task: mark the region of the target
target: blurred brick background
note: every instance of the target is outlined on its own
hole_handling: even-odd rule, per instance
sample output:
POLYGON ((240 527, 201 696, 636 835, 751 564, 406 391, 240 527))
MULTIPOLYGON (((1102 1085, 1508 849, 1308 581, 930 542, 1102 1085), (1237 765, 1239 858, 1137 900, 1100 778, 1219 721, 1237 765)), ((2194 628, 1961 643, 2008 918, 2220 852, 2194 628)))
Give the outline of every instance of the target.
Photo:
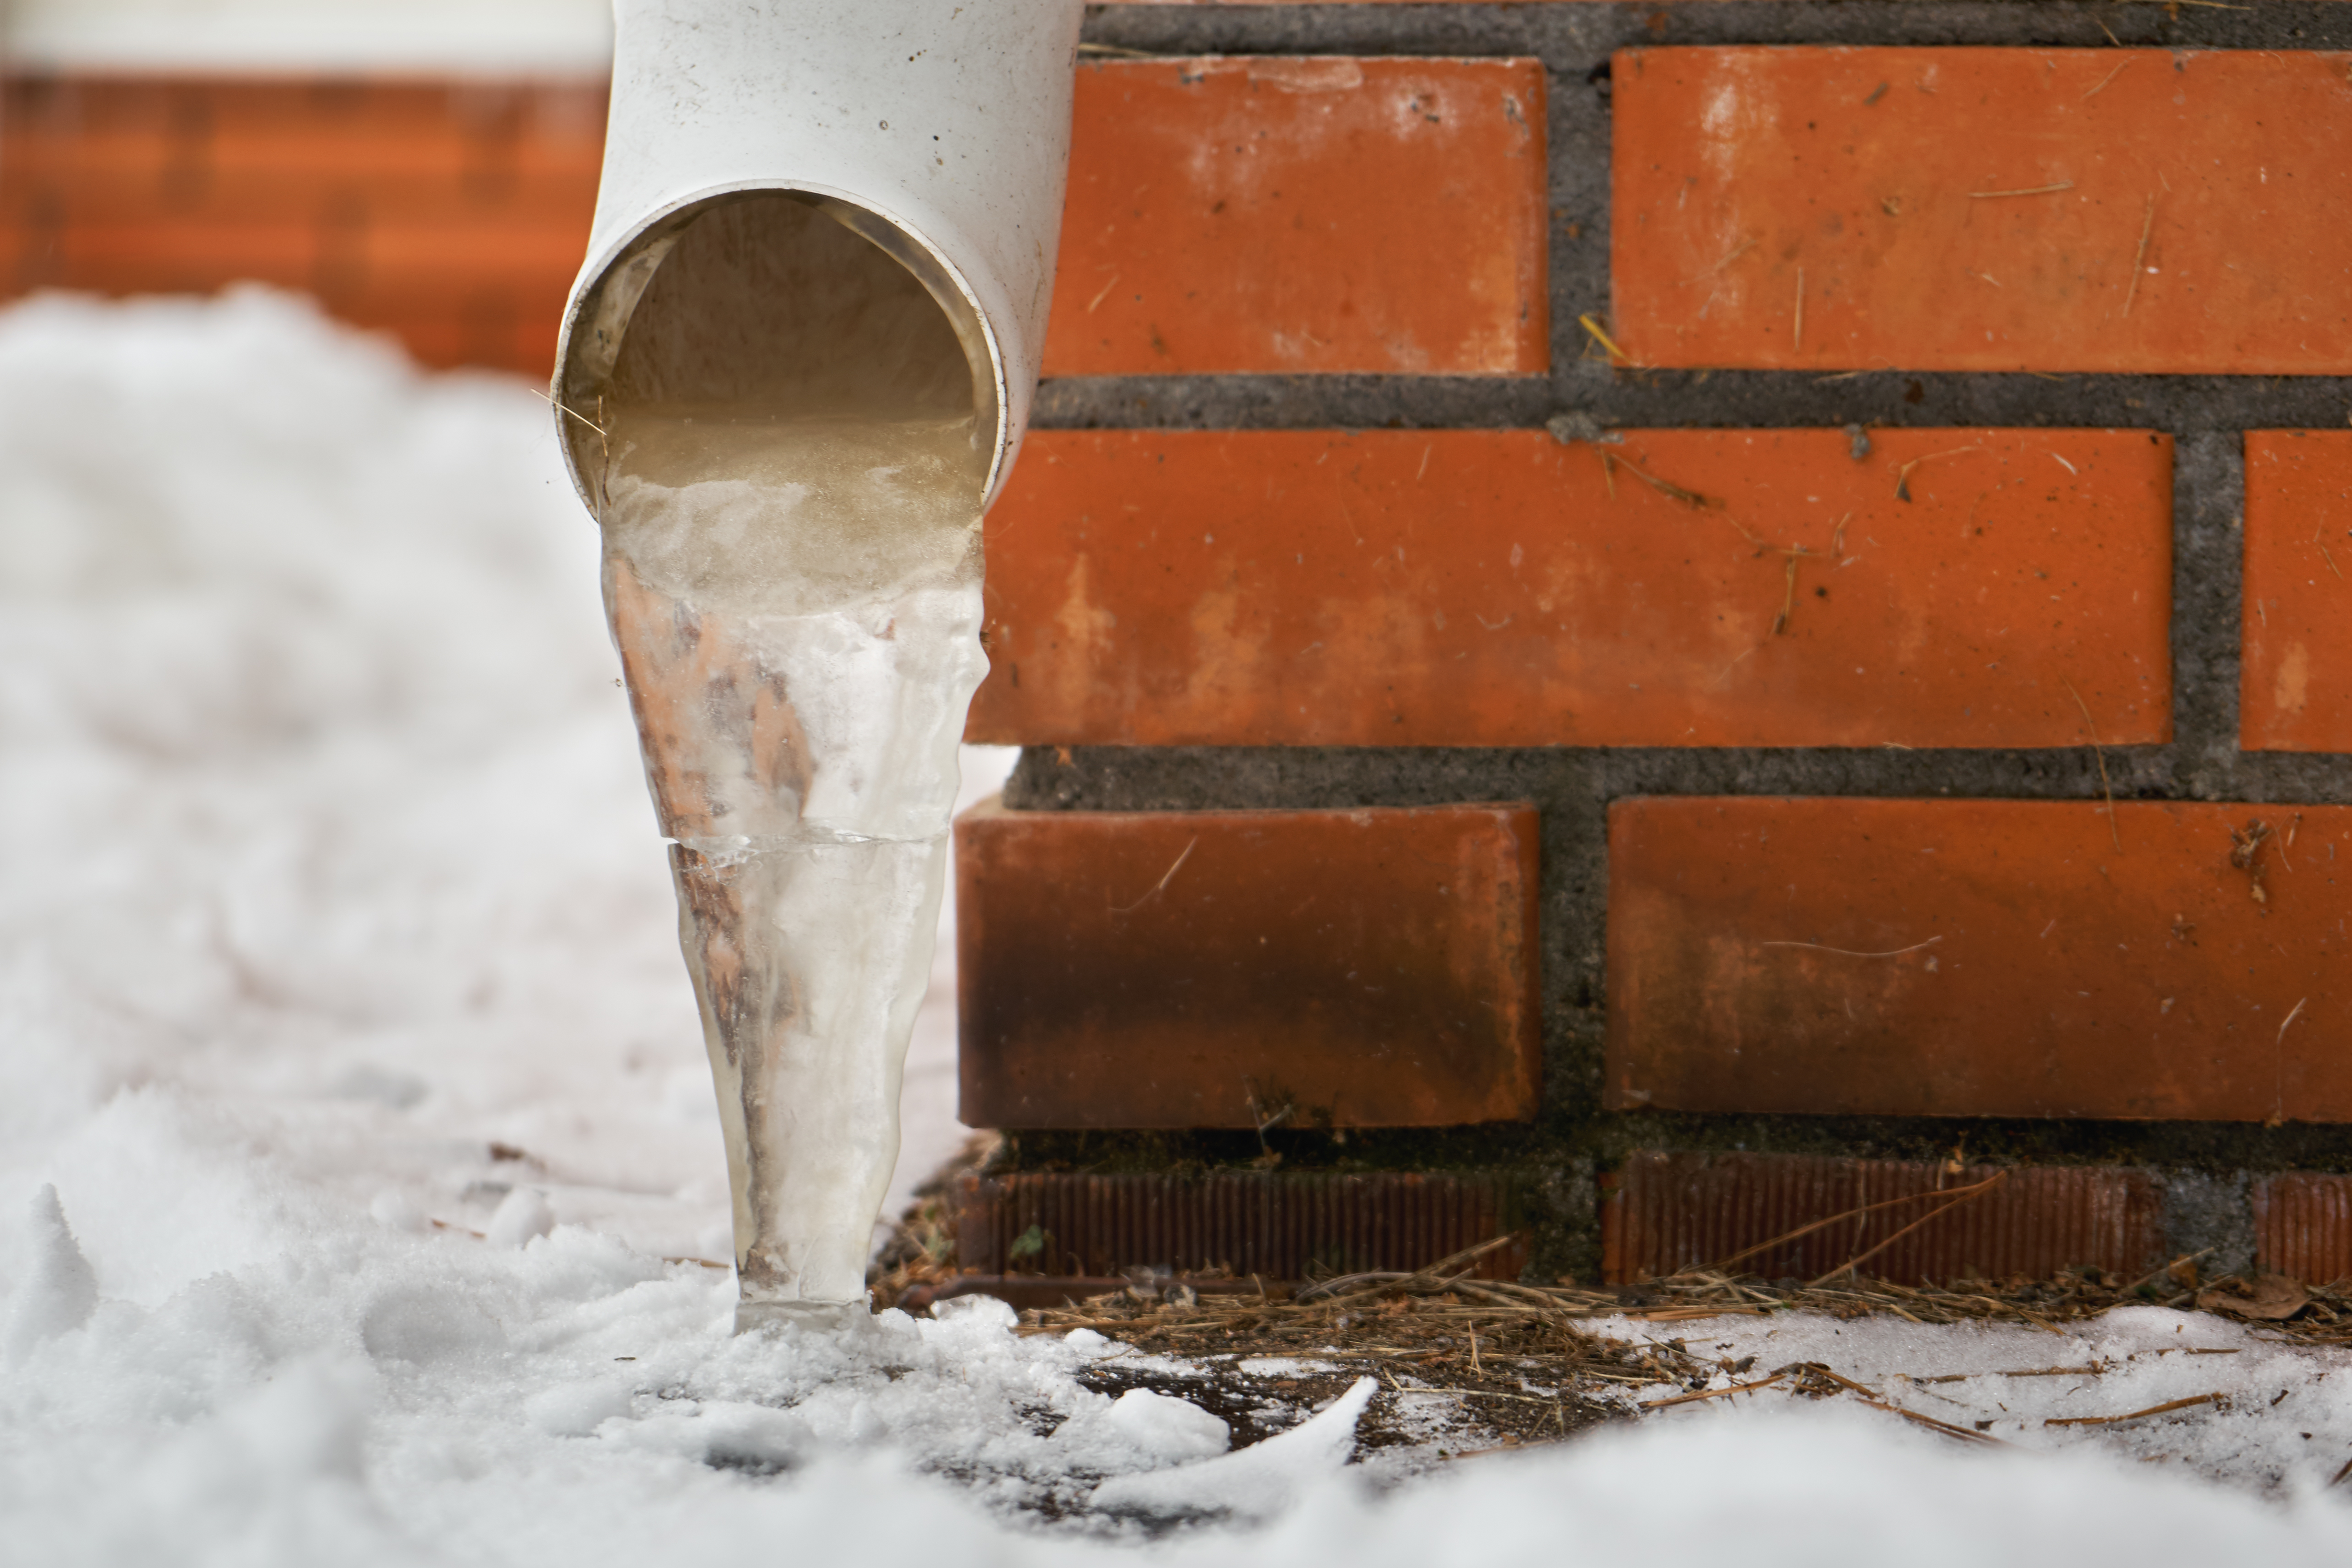
POLYGON ((392 332, 428 365, 480 365, 543 377, 551 364, 563 300, 584 250, 602 155, 605 93, 601 83, 170 78, 43 74, 10 76, 0 98, 0 253, 12 293, 50 287, 120 295, 212 290, 233 279, 257 279, 310 292, 334 315, 392 332))
MULTIPOLYGON (((1003 800, 962 844, 967 1115, 1016 1126, 962 1217, 991 1268, 1416 1266, 1482 1226, 1516 1230, 1533 1274, 1630 1279, 1735 1255, 1833 1214, 1858 1216, 1767 1261, 1801 1273, 1864 1253, 1893 1278, 2149 1268, 2180 1253, 2326 1278, 2352 1267, 2352 6, 2273 0, 2250 7, 1923 0, 1102 7, 1090 13, 1038 427, 988 528, 992 665, 970 734, 1028 748, 1003 800), (1876 1252, 1935 1194, 2022 1166, 1996 1194, 1876 1252), (999 1255, 1040 1214, 1070 1231, 1025 1265, 999 1255), (1478 1195, 1432 1221, 1416 1172, 1478 1195)), ((543 374, 594 197, 602 87, 583 75, 228 77, 16 68, 0 123, 0 259, 9 289, 187 289, 263 277, 399 336, 425 361, 543 374)))

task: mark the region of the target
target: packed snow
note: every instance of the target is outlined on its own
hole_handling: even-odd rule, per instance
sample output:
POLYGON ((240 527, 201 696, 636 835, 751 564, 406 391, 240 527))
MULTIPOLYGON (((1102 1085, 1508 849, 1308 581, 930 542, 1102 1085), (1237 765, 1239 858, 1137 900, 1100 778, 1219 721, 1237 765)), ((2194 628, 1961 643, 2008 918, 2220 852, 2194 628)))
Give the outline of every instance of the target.
MULTIPOLYGON (((1853 1399, 1793 1401, 1777 1385, 1658 1410, 1561 1444, 1402 1468, 1350 1461, 1356 1418, 1370 1400, 1449 1401, 1360 1383, 1256 1442, 1182 1396, 1183 1376, 1113 1395, 1087 1385, 1089 1370, 1146 1362, 1101 1334, 1018 1335, 1010 1309, 977 1298, 830 1334, 788 1325, 732 1336, 725 1161, 661 852, 597 599, 597 537, 562 479, 544 407, 523 387, 484 376, 428 376, 285 297, 243 291, 212 302, 36 300, 0 316, 0 1559, 28 1563, 614 1563, 744 1561, 1444 1564, 1511 1561, 1877 1564, 2223 1557, 2314 1564, 2352 1557, 2352 1507, 2326 1483, 2352 1452, 2352 1374, 2342 1353, 2288 1350, 2218 1319, 2134 1308, 2064 1331, 1779 1317, 1602 1325, 1719 1359, 1723 1389, 1819 1360, 1894 1405, 2004 1442, 1973 1447, 1853 1399), (2125 1424, 2046 1426, 2210 1394, 2223 1397, 2125 1424)), ((952 1146, 951 1026, 935 985, 908 1071, 906 1151, 893 1199, 952 1146)))

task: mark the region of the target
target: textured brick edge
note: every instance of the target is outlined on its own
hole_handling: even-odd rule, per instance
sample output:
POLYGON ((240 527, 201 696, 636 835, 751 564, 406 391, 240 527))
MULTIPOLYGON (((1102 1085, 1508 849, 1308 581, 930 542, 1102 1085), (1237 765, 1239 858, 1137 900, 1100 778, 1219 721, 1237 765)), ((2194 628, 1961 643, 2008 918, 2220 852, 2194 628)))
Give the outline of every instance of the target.
POLYGON ((1318 1272, 1418 1268, 1508 1232, 1514 1240, 1476 1261, 1472 1278, 1515 1279, 1526 1265, 1529 1238, 1520 1220, 1519 1183, 1509 1173, 1214 1173, 1205 1175, 1036 1173, 961 1176, 950 1191, 950 1205, 961 1266, 984 1275, 1020 1275, 1023 1261, 1034 1259, 1037 1278, 1114 1279, 1135 1268, 1291 1282, 1318 1272))
POLYGON ((1812 1281, 1845 1268, 1902 1284, 1947 1283, 1964 1278, 2046 1278, 2070 1266, 2089 1265, 2135 1277, 2161 1262, 2160 1194, 2146 1172, 2115 1167, 1972 1165, 1821 1156, 1640 1151, 1606 1179, 1601 1222, 1603 1282, 1622 1285, 1694 1268, 1725 1265, 1743 1273, 1812 1281))

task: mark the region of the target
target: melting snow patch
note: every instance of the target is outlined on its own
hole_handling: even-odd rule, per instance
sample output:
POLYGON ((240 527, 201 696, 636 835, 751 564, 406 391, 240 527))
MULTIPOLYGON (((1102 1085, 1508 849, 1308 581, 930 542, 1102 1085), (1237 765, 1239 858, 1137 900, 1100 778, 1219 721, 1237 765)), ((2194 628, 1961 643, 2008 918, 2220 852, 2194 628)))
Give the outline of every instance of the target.
POLYGON ((1358 1380, 1349 1390, 1306 1423, 1244 1449, 1174 1469, 1116 1478, 1095 1489, 1092 1504, 1103 1510, 1163 1515, 1229 1513, 1246 1518, 1266 1518, 1295 1503, 1308 1488, 1337 1476, 1353 1454, 1357 1423, 1378 1384, 1370 1377, 1358 1380))

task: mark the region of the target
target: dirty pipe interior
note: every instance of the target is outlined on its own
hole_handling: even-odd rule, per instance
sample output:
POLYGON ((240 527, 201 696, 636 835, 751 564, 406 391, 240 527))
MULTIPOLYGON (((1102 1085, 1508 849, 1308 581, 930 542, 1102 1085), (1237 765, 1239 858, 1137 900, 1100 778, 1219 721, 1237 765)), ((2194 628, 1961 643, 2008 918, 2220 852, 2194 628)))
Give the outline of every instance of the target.
POLYGON ((874 216, 818 198, 766 191, 719 197, 678 216, 614 266, 597 306, 608 374, 569 378, 576 441, 604 534, 604 595, 635 715, 649 785, 670 854, 682 935, 717 1087, 733 1191, 739 1329, 772 1317, 862 1312, 872 1228, 896 1159, 902 1061, 930 962, 966 709, 982 676, 980 515, 996 437, 993 383, 973 324, 952 289, 916 275, 929 258, 874 216))

